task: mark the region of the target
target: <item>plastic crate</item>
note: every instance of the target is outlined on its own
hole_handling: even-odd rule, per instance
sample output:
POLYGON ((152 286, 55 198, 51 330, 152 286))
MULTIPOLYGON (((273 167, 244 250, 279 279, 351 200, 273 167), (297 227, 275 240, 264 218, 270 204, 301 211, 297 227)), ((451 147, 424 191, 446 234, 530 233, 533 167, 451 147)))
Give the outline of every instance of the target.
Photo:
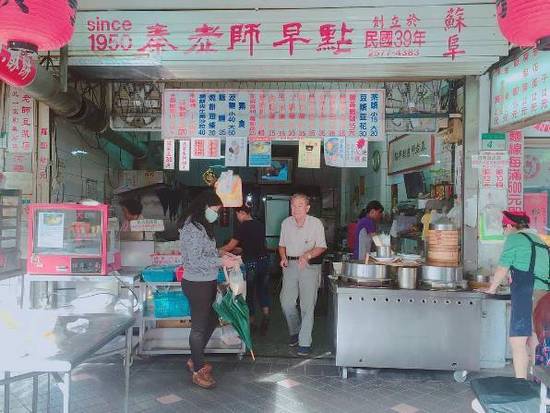
POLYGON ((176 266, 162 266, 160 267, 151 267, 147 268, 142 271, 142 277, 144 281, 149 282, 171 282, 175 281, 175 274, 176 266))
POLYGON ((158 318, 183 317, 190 316, 190 306, 187 298, 182 291, 172 291, 164 292, 158 291, 153 294, 154 311, 155 317, 158 318))

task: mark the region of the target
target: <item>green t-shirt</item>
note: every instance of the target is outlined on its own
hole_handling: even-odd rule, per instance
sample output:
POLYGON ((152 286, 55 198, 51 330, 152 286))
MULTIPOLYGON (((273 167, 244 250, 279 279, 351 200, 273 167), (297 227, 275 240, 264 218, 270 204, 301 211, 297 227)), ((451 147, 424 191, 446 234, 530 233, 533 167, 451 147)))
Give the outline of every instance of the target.
MULTIPOLYGON (((508 268, 513 267, 521 271, 528 271, 530 265, 532 245, 525 237, 519 233, 512 233, 506 237, 503 249, 499 261, 500 266, 508 268)), ((549 262, 548 251, 536 246, 536 255, 534 271, 534 275, 548 281, 549 270, 549 262)), ((548 290, 548 285, 539 279, 535 278, 534 288, 538 290, 548 290)), ((525 233, 535 242, 545 244, 533 231, 521 231, 525 233)))

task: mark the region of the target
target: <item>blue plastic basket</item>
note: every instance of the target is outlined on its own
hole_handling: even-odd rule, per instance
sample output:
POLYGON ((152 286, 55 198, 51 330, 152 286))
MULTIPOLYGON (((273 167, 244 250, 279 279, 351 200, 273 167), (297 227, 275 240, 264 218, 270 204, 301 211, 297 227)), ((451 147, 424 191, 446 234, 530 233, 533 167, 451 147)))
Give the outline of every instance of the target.
POLYGON ((147 268, 142 271, 142 277, 144 281, 149 282, 171 282, 175 281, 175 274, 176 266, 161 266, 159 267, 151 267, 147 268))
POLYGON ((166 292, 156 291, 153 296, 155 318, 185 317, 190 316, 190 306, 187 298, 182 291, 170 291, 166 292))

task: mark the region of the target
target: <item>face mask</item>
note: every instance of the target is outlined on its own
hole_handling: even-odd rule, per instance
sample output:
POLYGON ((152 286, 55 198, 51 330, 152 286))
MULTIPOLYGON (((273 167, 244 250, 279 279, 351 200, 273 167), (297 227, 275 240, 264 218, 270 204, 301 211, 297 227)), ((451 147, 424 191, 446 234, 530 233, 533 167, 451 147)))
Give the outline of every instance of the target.
POLYGON ((208 207, 207 207, 205 211, 205 219, 210 223, 214 223, 218 218, 218 213, 214 210, 208 207))

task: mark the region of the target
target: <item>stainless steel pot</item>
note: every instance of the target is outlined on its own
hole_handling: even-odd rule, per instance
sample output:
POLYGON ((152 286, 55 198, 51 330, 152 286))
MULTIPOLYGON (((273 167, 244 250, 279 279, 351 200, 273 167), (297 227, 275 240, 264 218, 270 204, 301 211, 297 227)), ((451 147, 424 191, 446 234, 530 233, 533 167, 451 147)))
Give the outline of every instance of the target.
POLYGON ((446 218, 441 218, 436 221, 430 224, 429 229, 432 230, 441 230, 439 231, 456 230, 456 226, 450 219, 446 218))
POLYGON ((413 267, 398 267, 397 274, 398 284, 399 288, 404 289, 416 289, 417 281, 417 268, 413 267))
POLYGON ((447 283, 454 283, 462 281, 463 277, 462 267, 447 267, 441 266, 423 265, 422 268, 422 272, 421 276, 422 280, 429 281, 439 281, 447 283))
POLYGON ((350 261, 344 262, 343 269, 343 275, 346 277, 356 279, 387 279, 387 267, 383 265, 373 264, 365 264, 361 261, 350 261))

